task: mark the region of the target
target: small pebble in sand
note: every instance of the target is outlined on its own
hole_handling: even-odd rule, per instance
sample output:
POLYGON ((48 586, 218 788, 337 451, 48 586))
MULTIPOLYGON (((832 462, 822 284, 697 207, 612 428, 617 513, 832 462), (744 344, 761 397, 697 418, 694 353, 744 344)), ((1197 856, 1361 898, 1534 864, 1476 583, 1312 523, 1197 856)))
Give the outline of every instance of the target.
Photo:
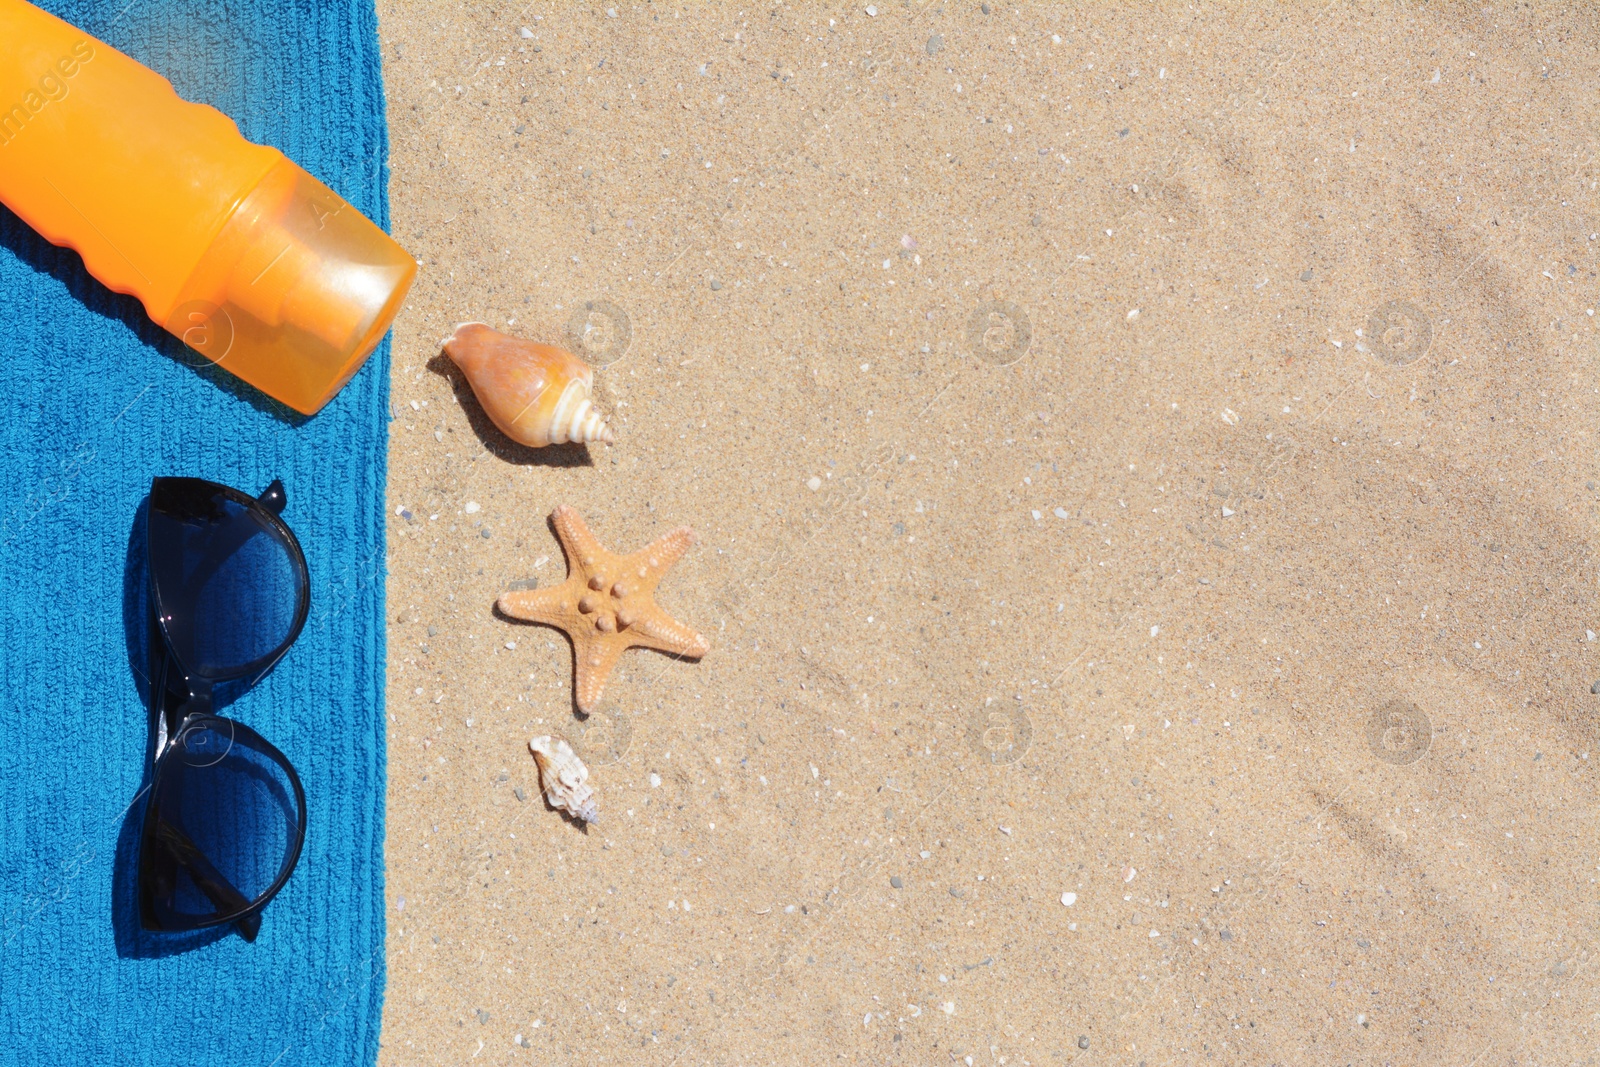
POLYGON ((878 14, 876 6, 868 5, 865 9, 866 13, 870 17, 874 17, 878 14))
POLYGON ((1088 1035, 1080 1035, 1077 1041, 1077 1047, 1082 1050, 1087 1050, 1090 1046, 1090 1041, 1088 1035))
POLYGON ((903 879, 899 876, 891 876, 890 883, 892 887, 898 889, 903 888, 903 879))
POLYGON ((656 773, 651 773, 649 777, 650 786, 653 788, 658 788, 661 784, 662 778, 656 773))
POLYGON ((925 860, 931 858, 932 853, 926 850, 922 850, 919 854, 920 858, 925 860))
POLYGON ((822 481, 819 477, 813 476, 807 480, 806 484, 809 489, 813 491, 817 491, 821 489, 822 481))
POLYGON ((514 787, 514 794, 519 802, 525 802, 526 798, 526 795, 523 789, 520 787, 514 787))
POLYGON ((1071 892, 1064 892, 1060 899, 1063 906, 1071 907, 1075 904, 1077 897, 1075 893, 1071 892))
POLYGON ((520 30, 520 36, 524 39, 531 39, 534 35, 531 29, 523 25, 520 30))
POLYGON ((1593 694, 1600 695, 1600 681, 1596 681, 1591 688, 1591 693, 1593 694))
POLYGON ((485 527, 480 532, 480 536, 485 539, 491 538, 492 534, 489 528, 485 527))
POLYGON ((710 282, 710 288, 714 291, 719 291, 722 287, 721 281, 717 279, 712 279, 710 282))
POLYGON ((481 509, 481 505, 475 501, 470 501, 465 504, 464 508, 465 514, 477 514, 481 509))
POLYGON ((928 38, 926 45, 926 50, 929 55, 933 55, 939 52, 943 47, 942 35, 934 34, 928 38))
POLYGON ((1053 514, 1059 519, 1066 520, 1069 516, 1065 508, 1057 507, 1053 510, 1053 514))

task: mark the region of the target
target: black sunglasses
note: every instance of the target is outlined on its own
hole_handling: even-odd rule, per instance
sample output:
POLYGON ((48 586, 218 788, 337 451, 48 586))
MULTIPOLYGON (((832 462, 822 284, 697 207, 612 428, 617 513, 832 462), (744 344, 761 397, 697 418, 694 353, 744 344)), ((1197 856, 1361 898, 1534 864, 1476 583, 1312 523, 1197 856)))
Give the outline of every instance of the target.
POLYGON ((137 866, 140 924, 149 931, 182 932, 231 923, 248 942, 256 940, 262 910, 288 880, 299 858, 307 826, 306 798, 297 772, 279 750, 245 725, 212 713, 218 696, 241 694, 274 667, 299 635, 309 611, 309 575, 299 542, 279 516, 287 502, 282 483, 275 480, 259 498, 202 479, 161 477, 153 481, 147 513, 147 546, 151 610, 149 723, 152 760, 137 866))

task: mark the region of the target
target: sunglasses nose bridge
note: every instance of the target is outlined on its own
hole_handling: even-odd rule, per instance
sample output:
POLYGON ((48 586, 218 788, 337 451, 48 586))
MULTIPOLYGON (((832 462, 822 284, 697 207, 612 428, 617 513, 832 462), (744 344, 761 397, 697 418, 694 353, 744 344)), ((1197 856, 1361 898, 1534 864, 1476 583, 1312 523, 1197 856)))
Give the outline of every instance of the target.
POLYGON ((212 713, 214 704, 213 697, 213 683, 204 677, 186 678, 185 683, 189 691, 189 697, 178 709, 180 721, 195 715, 208 715, 212 713))
POLYGON ((154 755, 158 761, 169 749, 181 741, 189 724, 198 718, 210 718, 214 712, 214 701, 210 681, 175 679, 177 687, 187 690, 188 696, 180 700, 168 702, 165 710, 160 712, 154 755))

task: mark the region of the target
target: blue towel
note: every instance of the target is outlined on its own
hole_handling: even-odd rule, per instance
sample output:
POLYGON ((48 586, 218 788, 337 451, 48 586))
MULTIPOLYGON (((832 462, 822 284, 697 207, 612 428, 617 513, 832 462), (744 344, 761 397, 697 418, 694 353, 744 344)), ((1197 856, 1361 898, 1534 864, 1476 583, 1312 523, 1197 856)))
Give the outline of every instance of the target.
MULTIPOLYGON (((388 343, 320 415, 301 419, 208 365, 154 327, 134 300, 111 294, 86 274, 76 254, 49 245, 0 207, 0 604, 0 1064, 189 1064, 206 1067, 372 1064, 377 1054, 384 974, 384 497, 388 407, 388 343), (134 524, 153 475, 198 475, 256 494, 279 476, 288 490, 285 518, 301 540, 311 574, 311 612, 303 634, 274 672, 225 711, 278 745, 303 776, 310 824, 298 870, 266 911, 256 944, 224 931, 188 944, 137 935, 126 878, 135 827, 126 812, 141 787, 147 722, 129 646, 142 622, 129 618, 133 579, 143 563, 134 524)), ((43 6, 167 76, 184 98, 218 107, 252 140, 276 146, 386 227, 387 141, 375 13, 369 0, 47 0, 43 6)))

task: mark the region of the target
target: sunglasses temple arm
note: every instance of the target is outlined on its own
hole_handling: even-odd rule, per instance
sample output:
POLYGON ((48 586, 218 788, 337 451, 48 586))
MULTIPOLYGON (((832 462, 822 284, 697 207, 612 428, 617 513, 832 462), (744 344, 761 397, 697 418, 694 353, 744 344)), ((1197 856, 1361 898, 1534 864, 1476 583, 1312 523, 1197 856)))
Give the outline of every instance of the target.
POLYGON ((179 706, 169 691, 169 678, 172 662, 158 624, 152 611, 149 624, 149 675, 147 682, 149 689, 149 709, 153 736, 156 743, 151 755, 152 761, 159 759, 166 745, 174 735, 177 724, 177 713, 179 706))
MULTIPOLYGON (((238 911, 246 908, 251 904, 226 878, 182 830, 163 820, 158 824, 157 835, 174 859, 188 869, 195 883, 220 911, 238 911)), ((259 913, 251 913, 235 921, 234 925, 247 942, 254 942, 259 932, 261 920, 259 913)))

